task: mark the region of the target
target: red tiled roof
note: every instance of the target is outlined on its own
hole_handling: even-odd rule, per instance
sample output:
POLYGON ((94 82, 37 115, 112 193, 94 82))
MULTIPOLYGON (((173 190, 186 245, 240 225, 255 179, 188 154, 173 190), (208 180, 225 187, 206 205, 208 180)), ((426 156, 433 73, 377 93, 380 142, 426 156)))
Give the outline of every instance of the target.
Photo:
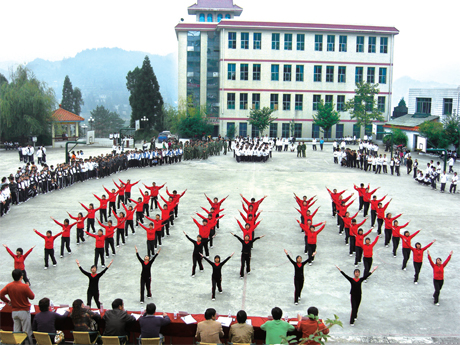
POLYGON ((53 112, 52 116, 52 120, 58 122, 81 122, 85 120, 84 118, 75 114, 64 109, 59 104, 59 108, 53 112))

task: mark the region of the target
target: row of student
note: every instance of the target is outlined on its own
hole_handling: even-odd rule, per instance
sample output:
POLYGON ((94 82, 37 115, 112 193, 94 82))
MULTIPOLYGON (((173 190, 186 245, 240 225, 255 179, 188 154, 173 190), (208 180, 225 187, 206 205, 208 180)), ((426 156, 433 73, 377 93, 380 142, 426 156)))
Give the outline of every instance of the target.
POLYGON ((427 186, 431 186, 432 190, 437 190, 437 182, 440 182, 440 192, 445 193, 446 186, 450 179, 450 183, 449 192, 451 194, 455 194, 456 192, 458 181, 458 176, 456 171, 449 179, 449 177, 444 170, 441 174, 438 174, 434 167, 429 172, 425 173, 418 171, 416 177, 414 177, 415 181, 422 185, 427 186))

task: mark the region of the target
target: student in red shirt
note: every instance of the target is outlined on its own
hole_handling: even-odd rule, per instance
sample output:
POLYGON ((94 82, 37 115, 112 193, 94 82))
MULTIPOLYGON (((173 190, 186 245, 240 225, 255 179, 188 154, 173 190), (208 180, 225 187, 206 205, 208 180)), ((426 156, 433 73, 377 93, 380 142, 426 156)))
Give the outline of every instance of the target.
POLYGON ((100 198, 95 194, 93 192, 93 195, 100 203, 99 209, 99 213, 101 221, 103 221, 107 222, 107 205, 109 201, 110 200, 106 198, 105 194, 100 198))
POLYGON ((354 198, 349 204, 345 204, 345 201, 341 201, 341 203, 337 205, 337 214, 339 230, 339 234, 341 235, 343 234, 344 226, 343 218, 346 215, 348 207, 352 205, 355 200, 354 198))
POLYGON ((149 206, 150 196, 148 192, 149 191, 142 192, 142 191, 139 187, 139 190, 142 196, 143 200, 143 213, 147 215, 148 216, 150 216, 149 211, 149 206))
POLYGON ((95 225, 95 214, 98 209, 94 209, 94 205, 91 203, 90 202, 89 207, 87 207, 82 203, 80 203, 82 206, 87 212, 87 224, 86 231, 89 231, 91 226, 93 233, 97 232, 95 230, 94 223, 95 225))
POLYGON ((326 186, 326 188, 330 195, 332 202, 332 217, 335 217, 336 215, 336 205, 338 202, 339 197, 347 190, 340 191, 342 192, 337 192, 337 189, 333 189, 332 193, 326 186))
POLYGON ((364 238, 370 234, 373 229, 372 227, 368 232, 364 233, 363 229, 359 228, 356 233, 356 238, 355 243, 356 247, 355 258, 355 268, 357 268, 359 263, 361 263, 362 259, 363 251, 363 242, 364 238))
POLYGON ((116 228, 113 224, 111 220, 108 221, 108 225, 107 226, 102 224, 99 220, 97 220, 100 226, 104 228, 105 230, 105 248, 106 258, 109 258, 109 246, 111 247, 112 251, 112 256, 116 255, 115 249, 114 238, 113 238, 115 231, 116 228))
POLYGON ((373 195, 380 187, 377 188, 372 191, 370 191, 369 186, 368 186, 363 194, 364 212, 363 216, 366 217, 367 217, 369 209, 372 193, 373 195))
MULTIPOLYGON (((352 254, 356 252, 356 243, 357 229, 363 225, 368 219, 369 218, 365 218, 359 225, 354 217, 352 220, 351 218, 351 222, 349 230, 350 243, 349 250, 349 256, 353 256, 354 255, 352 254)), ((361 243, 362 245, 362 240, 361 243)))
POLYGON ((72 216, 69 212, 67 212, 70 218, 77 221, 76 223, 77 233, 77 245, 81 244, 80 243, 80 239, 83 242, 85 242, 84 235, 84 222, 85 220, 88 216, 83 217, 82 212, 78 213, 78 217, 76 217, 72 216))
POLYGON ((92 234, 87 231, 86 230, 86 234, 96 239, 95 246, 95 251, 94 266, 97 267, 98 261, 100 256, 102 268, 103 267, 105 267, 104 252, 104 248, 106 236, 103 234, 103 230, 99 228, 97 235, 92 234))
POLYGON ((341 217, 342 223, 341 221, 340 234, 344 229, 345 231, 345 244, 348 245, 349 245, 350 232, 351 223, 357 216, 359 212, 359 211, 352 217, 350 217, 350 214, 347 210, 344 215, 340 215, 340 212, 339 215, 340 219, 341 217))
POLYGON ((391 198, 385 205, 386 206, 382 206, 382 203, 378 203, 377 209, 376 211, 377 215, 377 219, 378 227, 377 233, 380 237, 382 228, 384 222, 385 214, 385 212, 389 205, 392 200, 391 198))
POLYGON ((380 199, 377 199, 377 196, 373 195, 371 202, 370 200, 371 206, 371 226, 374 227, 377 216, 377 212, 378 204, 382 202, 386 197, 387 195, 380 199))
MULTIPOLYGON (((418 241, 415 245, 415 248, 410 245, 409 246, 413 253, 413 263, 415 272, 414 279, 414 284, 417 285, 418 283, 419 274, 422 266, 423 260, 423 255, 424 251, 428 249, 436 240, 434 240, 426 246, 422 248, 420 243, 418 241)), ((403 236, 403 241, 406 241, 404 237, 403 236)))
MULTIPOLYGON (((215 217, 215 213, 213 208, 212 207, 209 214, 208 212, 208 219, 207 217, 208 225, 208 226, 210 230, 209 236, 210 248, 213 248, 213 239, 216 235, 216 225, 222 217, 226 216, 224 215, 220 216, 216 218, 215 217)), ((207 219, 206 218, 198 213, 196 213, 200 218, 205 219, 207 219)))
POLYGON ((169 222, 170 212, 171 210, 169 209, 167 204, 163 204, 163 209, 159 203, 158 206, 161 211, 161 219, 163 223, 163 227, 161 231, 161 237, 164 237, 166 231, 166 235, 169 236, 169 231, 170 227, 169 222))
POLYGON ((128 200, 134 203, 135 203, 136 215, 136 226, 140 225, 139 224, 139 222, 143 224, 144 223, 143 220, 144 215, 143 214, 143 207, 144 209, 143 199, 140 197, 139 197, 137 202, 132 199, 130 199, 128 200))
POLYGON ((394 217, 392 217, 392 213, 387 213, 386 217, 384 218, 385 228, 385 244, 384 242, 385 247, 389 247, 389 244, 392 237, 392 225, 395 220, 399 218, 402 214, 400 214, 394 217))
POLYGON ((50 256, 53 263, 54 268, 55 267, 57 263, 55 258, 54 251, 54 240, 62 234, 62 232, 59 233, 53 236, 51 231, 46 231, 46 236, 42 234, 35 229, 34 228, 34 232, 45 240, 44 259, 45 264, 44 269, 48 269, 48 265, 49 259, 50 256))
MULTIPOLYGON (((219 216, 219 211, 221 210, 221 206, 224 201, 228 198, 228 195, 224 198, 219 201, 217 197, 214 198, 212 202, 205 192, 204 194, 208 201, 211 207, 212 208, 214 209, 216 213, 215 216, 217 219, 219 216)), ((217 220, 217 222, 216 227, 219 228, 219 220, 217 220)))
POLYGON ((400 237, 403 239, 402 244, 403 261, 402 266, 402 270, 406 271, 406 266, 408 261, 410 257, 411 249, 410 250, 411 239, 417 235, 421 230, 419 230, 414 233, 411 236, 409 231, 405 231, 403 236, 400 237))
POLYGON ((399 247, 400 237, 400 230, 408 226, 410 222, 410 221, 405 224, 401 226, 397 225, 400 223, 396 220, 393 223, 392 228, 392 232, 393 252, 393 257, 396 258, 396 257, 397 248, 399 247))
POLYGON ((443 263, 441 258, 437 258, 435 263, 433 262, 429 251, 427 251, 429 262, 433 269, 433 282, 435 291, 433 295, 435 305, 439 305, 439 298, 440 292, 442 288, 444 280, 444 269, 450 260, 453 253, 453 251, 451 251, 449 255, 443 263))
POLYGON ((163 224, 162 222, 159 214, 156 214, 154 219, 146 216, 145 218, 150 221, 153 222, 154 226, 157 230, 156 229, 157 234, 155 234, 154 245, 155 250, 157 247, 157 241, 160 248, 162 244, 161 241, 161 232, 163 228, 163 224))
MULTIPOLYGON (((368 275, 372 266, 373 260, 373 248, 377 242, 379 238, 378 236, 377 236, 372 244, 370 238, 367 237, 364 244, 362 248, 363 249, 363 253, 364 259, 363 257, 364 265, 364 276, 368 275)), ((364 281, 367 282, 366 278, 364 281)))
POLYGON ((150 206, 150 210, 153 210, 153 203, 155 203, 155 209, 159 208, 158 207, 158 194, 159 190, 163 188, 166 184, 166 183, 160 186, 156 186, 156 182, 152 182, 152 186, 148 186, 144 184, 145 188, 147 188, 150 192, 151 203, 150 206))
POLYGON ((311 225, 305 225, 301 223, 297 220, 300 226, 305 232, 307 241, 306 252, 308 255, 307 263, 311 266, 314 260, 314 256, 316 255, 317 239, 318 234, 325 229, 326 221, 318 224, 323 226, 315 232, 315 226, 311 225))
POLYGON ((124 188, 125 200, 129 200, 131 197, 131 191, 132 187, 140 182, 141 181, 134 182, 136 183, 131 183, 131 181, 129 178, 125 184, 121 179, 119 179, 120 183, 124 185, 124 188))
POLYGON ((117 223, 115 227, 116 227, 117 231, 117 237, 116 244, 117 248, 120 247, 120 236, 122 239, 122 245, 125 245, 125 222, 126 218, 124 213, 120 211, 118 217, 116 213, 113 213, 114 217, 117 219, 117 223))
MULTIPOLYGON (((359 211, 361 211, 362 210, 364 205, 363 196, 366 190, 364 183, 361 183, 359 188, 354 183, 354 189, 358 192, 359 198, 359 211)), ((370 186, 369 183, 367 188, 371 187, 370 186)))
POLYGON ((24 262, 27 257, 32 251, 35 247, 36 246, 34 246, 28 250, 24 255, 23 253, 23 249, 21 248, 17 248, 16 252, 16 256, 4 243, 3 245, 14 260, 14 269, 18 269, 22 271, 24 283, 30 286, 30 282, 26 274, 24 262))
POLYGON ((155 255, 155 244, 156 234, 158 230, 162 225, 158 223, 154 228, 154 225, 152 221, 150 224, 149 222, 149 227, 147 227, 142 224, 140 224, 142 228, 146 231, 147 235, 147 256, 151 256, 155 255))
MULTIPOLYGON (((104 190, 107 192, 108 196, 108 201, 109 217, 111 216, 111 212, 116 212, 116 196, 118 195, 118 191, 117 193, 113 187, 111 191, 110 191, 105 187, 103 185, 104 190)), ((107 219, 106 217, 106 221, 107 223, 107 219)), ((100 217, 101 219, 103 218, 101 217, 100 217)))
POLYGON ((250 224, 246 223, 244 227, 243 226, 239 220, 235 218, 244 236, 249 235, 251 241, 253 239, 255 230, 260 223, 262 221, 259 221, 253 225, 251 226, 250 224))
POLYGON ((133 220, 135 211, 132 206, 129 206, 128 208, 123 204, 122 203, 123 208, 124 208, 126 213, 125 222, 125 237, 128 237, 128 227, 131 227, 132 233, 133 234, 135 234, 134 226, 134 222, 133 220))
MULTIPOLYGON (((208 224, 208 220, 207 219, 203 219, 202 222, 202 224, 198 224, 200 223, 192 217, 192 218, 194 222, 197 226, 199 230, 199 235, 200 235, 202 239, 209 239, 210 232, 210 228, 208 224)), ((209 258, 209 254, 208 241, 205 241, 203 246, 205 251, 205 256, 209 258)))
POLYGON ((117 207, 119 210, 120 206, 120 202, 123 204, 127 204, 128 198, 125 199, 125 185, 122 181, 120 185, 120 187, 113 179, 113 182, 118 189, 117 193, 118 195, 117 207))
POLYGON ((168 196, 172 198, 175 203, 174 212, 176 219, 178 216, 178 205, 181 197, 186 193, 187 189, 185 190, 180 194, 177 193, 177 190, 173 190, 173 194, 169 193, 167 186, 166 188, 166 192, 168 195, 168 196))
POLYGON ((253 206, 253 210, 256 214, 258 208, 260 205, 264 200, 267 196, 266 194, 264 197, 257 201, 255 201, 255 198, 251 198, 251 200, 250 202, 244 198, 242 194, 240 194, 240 195, 245 203, 246 203, 248 207, 251 205, 253 206))
POLYGON ((69 219, 65 219, 63 224, 62 224, 57 221, 52 217, 50 217, 56 224, 62 227, 61 248, 60 253, 60 257, 63 258, 64 254, 64 245, 68 251, 68 255, 71 255, 70 242, 70 234, 71 228, 77 224, 77 222, 73 223, 74 224, 69 224, 69 219))

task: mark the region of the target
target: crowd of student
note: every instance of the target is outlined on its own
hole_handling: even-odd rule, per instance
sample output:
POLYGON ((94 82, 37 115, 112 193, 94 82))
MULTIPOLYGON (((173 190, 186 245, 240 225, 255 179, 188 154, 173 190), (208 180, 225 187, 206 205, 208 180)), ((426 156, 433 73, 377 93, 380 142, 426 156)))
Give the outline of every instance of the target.
POLYGON ((272 151, 275 146, 275 142, 271 140, 266 136, 262 138, 236 138, 232 143, 232 148, 236 162, 265 162, 272 157, 272 151))

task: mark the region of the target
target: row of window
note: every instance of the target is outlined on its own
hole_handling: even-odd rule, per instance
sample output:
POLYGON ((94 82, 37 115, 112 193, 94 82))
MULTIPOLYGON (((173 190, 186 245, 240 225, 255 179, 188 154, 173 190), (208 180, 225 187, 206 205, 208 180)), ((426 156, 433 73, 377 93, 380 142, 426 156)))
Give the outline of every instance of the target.
MULTIPOLYGON (((208 13, 206 17, 204 13, 201 13, 199 16, 199 22, 213 22, 213 14, 209 13, 208 13)), ((220 22, 223 18, 223 14, 217 14, 217 22, 220 22)), ((231 18, 230 14, 226 14, 225 17, 225 19, 231 19, 231 18)))
MULTIPOLYGON (((282 65, 282 80, 289 82, 293 80, 293 65, 289 64, 282 65)), ((323 66, 319 65, 315 65, 313 69, 313 82, 323 82, 323 66)), ((252 81, 261 81, 261 64, 252 64, 252 81)), ((280 64, 271 64, 271 81, 280 81, 280 64)), ((337 71, 337 83, 346 83, 346 66, 338 66, 337 71)), ((228 63, 227 70, 227 80, 236 80, 236 63, 228 63)), ((325 82, 334 82, 335 66, 326 66, 325 71, 325 82)), ((246 81, 249 80, 249 64, 240 64, 240 80, 246 81)), ((295 81, 302 82, 304 81, 304 65, 295 65, 295 81)), ((387 67, 380 67, 379 69, 378 84, 386 84, 387 80, 387 67)), ((362 82, 364 81, 364 67, 355 67, 355 83, 362 82)), ((367 67, 367 77, 366 81, 369 83, 375 83, 376 79, 375 77, 376 69, 375 67, 367 67)))
MULTIPOLYGON (((304 109, 304 94, 294 94, 294 110, 301 111, 304 109)), ((244 110, 248 109, 249 103, 249 93, 239 93, 239 109, 244 110)), ((282 110, 287 111, 291 111, 292 95, 290 94, 282 94, 282 110)), ((236 93, 227 93, 227 109, 232 110, 236 109, 236 93)), ((275 110, 279 110, 279 94, 270 94, 270 109, 275 110)), ((337 111, 341 112, 345 111, 345 95, 337 95, 336 108, 337 111)), ((257 110, 261 108, 260 93, 252 93, 252 108, 257 110)), ((378 100, 377 103, 379 111, 385 112, 386 96, 378 96, 378 100)), ((313 95, 312 111, 318 111, 318 105, 321 101, 321 95, 313 95)), ((334 99, 333 95, 325 95, 325 104, 334 104, 334 99)))
MULTIPOLYGON (((281 44, 281 37, 284 37, 283 46, 284 50, 293 50, 295 46, 297 51, 305 51, 305 34, 296 34, 286 33, 282 35, 279 33, 272 33, 271 46, 271 50, 280 50, 281 44), (292 42, 294 37, 296 37, 296 43, 292 42)), ((329 35, 315 34, 314 49, 316 51, 323 51, 323 36, 326 36, 325 50, 329 52, 334 52, 337 50, 340 52, 348 52, 348 36, 344 35, 339 35, 337 40, 336 35, 329 35)), ((377 36, 369 36, 367 42, 367 53, 377 53, 377 36)), ((365 36, 356 36, 355 46, 358 53, 365 53, 365 36)), ((237 32, 228 32, 228 49, 237 49, 237 32)), ((250 36, 249 32, 241 32, 240 37, 241 49, 249 49, 250 45, 249 38, 250 36)), ((253 33, 253 50, 262 50, 262 33, 253 33)), ((388 37, 380 37, 379 44, 379 53, 388 54, 388 37)))
MULTIPOLYGON (((423 114, 431 114, 431 110, 432 100, 431 98, 416 98, 416 113, 423 114)), ((442 114, 445 115, 452 115, 453 111, 453 99, 451 98, 443 98, 443 107, 442 114)))
MULTIPOLYGON (((288 138, 292 136, 300 139, 303 135, 302 123, 293 123, 293 127, 291 123, 281 123, 281 138, 288 138)), ((318 125, 313 123, 311 129, 311 138, 318 138, 323 137, 328 138, 332 138, 332 128, 323 134, 321 129, 318 125)), ((271 123, 269 127, 269 137, 275 138, 279 137, 279 123, 271 123)), ((248 122, 238 122, 238 135, 244 137, 248 135, 248 122)), ((344 124, 335 124, 335 138, 344 138, 344 124)), ((361 126, 354 124, 353 127, 353 135, 360 139, 361 130, 361 126)), ((260 133, 257 127, 253 125, 251 129, 251 137, 258 137, 260 133)), ((236 124, 235 122, 227 122, 227 133, 234 129, 236 124)), ((367 125, 364 134, 368 135, 372 135, 372 125, 367 125)), ((383 132, 383 127, 379 129, 383 132)), ((383 138, 376 138, 381 140, 383 138)))

